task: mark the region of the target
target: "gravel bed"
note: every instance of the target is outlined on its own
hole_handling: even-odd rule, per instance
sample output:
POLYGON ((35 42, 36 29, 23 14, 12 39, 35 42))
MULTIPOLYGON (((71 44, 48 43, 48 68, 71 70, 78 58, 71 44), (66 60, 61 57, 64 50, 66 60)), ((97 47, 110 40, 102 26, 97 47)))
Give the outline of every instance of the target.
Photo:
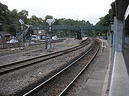
MULTIPOLYGON (((45 43, 46 42, 42 42, 38 41, 39 42, 36 42, 32 44, 29 46, 24 47, 10 48, 1 49, 0 52, 0 56, 2 56, 12 54, 23 52, 36 49, 38 48, 38 49, 43 47, 44 49, 45 45, 44 47, 45 43)), ((62 39, 57 40, 52 42, 52 44, 55 43, 63 42, 65 39, 62 38, 62 39)), ((69 38, 67 39, 71 39, 73 38, 69 38)), ((33 41, 32 40, 32 42, 33 42, 33 41)))
POLYGON ((79 73, 88 63, 88 61, 92 58, 94 51, 91 52, 87 55, 82 58, 84 59, 78 60, 80 61, 76 63, 63 72, 55 78, 46 84, 42 87, 41 88, 38 92, 31 96, 52 96, 50 95, 54 96, 58 96, 71 82, 79 73))
MULTIPOLYGON (((96 66, 95 62, 96 62, 96 59, 94 59, 94 62, 93 60, 92 64, 89 65, 87 69, 87 70, 84 71, 82 75, 81 73, 81 77, 80 75, 79 77, 76 81, 76 82, 73 83, 72 86, 71 85, 68 91, 65 95, 66 96, 79 96, 80 91, 84 88, 85 88, 86 83, 92 73, 93 73, 94 69, 96 66)), ((99 57, 99 53, 96 57, 97 59, 99 57)))
POLYGON ((50 76, 54 74, 54 72, 56 72, 61 68, 64 66, 66 66, 67 62, 74 58, 80 54, 87 48, 89 47, 87 46, 83 48, 69 54, 66 54, 62 56, 55 58, 52 59, 38 64, 36 65, 31 66, 23 69, 21 69, 15 72, 15 71, 11 73, 10 73, 0 76, 0 96, 9 96, 17 93, 18 92, 19 92, 25 88, 29 88, 28 89, 32 87, 33 86, 35 86, 35 84, 40 82, 41 81, 45 79, 43 78, 47 79, 50 76), (28 87, 29 86, 31 87, 28 87))
MULTIPOLYGON (((15 61, 15 62, 18 61, 24 60, 30 58, 40 55, 50 54, 49 53, 51 52, 46 52, 48 51, 44 49, 44 45, 43 44, 42 48, 32 49, 34 50, 22 52, 14 54, 4 55, 6 56, 0 56, 0 65, 5 65, 9 63, 11 63, 15 61)), ((63 41, 65 42, 61 42, 52 44, 53 46, 53 52, 54 52, 70 48, 76 46, 80 44, 81 40, 75 40, 72 38, 67 38, 67 39, 63 41)))

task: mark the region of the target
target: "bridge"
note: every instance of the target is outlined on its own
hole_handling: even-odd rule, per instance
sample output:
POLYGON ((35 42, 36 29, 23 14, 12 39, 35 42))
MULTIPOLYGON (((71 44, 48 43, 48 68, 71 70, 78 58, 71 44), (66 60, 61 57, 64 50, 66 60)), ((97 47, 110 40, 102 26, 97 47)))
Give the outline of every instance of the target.
MULTIPOLYGON (((52 31, 58 31, 63 30, 61 31, 65 30, 68 31, 66 30, 71 31, 75 31, 77 36, 77 39, 81 39, 82 37, 81 36, 81 32, 87 30, 98 30, 103 31, 101 30, 105 31, 108 31, 109 29, 109 27, 107 26, 82 26, 72 25, 74 26, 66 25, 52 25, 51 28, 52 31)), ((22 42, 26 40, 26 38, 25 38, 28 33, 29 30, 45 30, 49 31, 49 27, 51 26, 37 25, 30 26, 26 25, 22 25, 25 27, 24 30, 23 30, 17 34, 17 37, 20 42, 22 39, 22 42)))
MULTIPOLYGON (((74 25, 76 26, 62 25, 53 25, 52 28, 52 30, 73 30, 77 31, 82 30, 106 30, 104 31, 108 30, 108 26, 78 26, 74 25)), ((43 26, 39 25, 41 26, 30 26, 30 29, 33 30, 48 30, 49 26, 43 26)))

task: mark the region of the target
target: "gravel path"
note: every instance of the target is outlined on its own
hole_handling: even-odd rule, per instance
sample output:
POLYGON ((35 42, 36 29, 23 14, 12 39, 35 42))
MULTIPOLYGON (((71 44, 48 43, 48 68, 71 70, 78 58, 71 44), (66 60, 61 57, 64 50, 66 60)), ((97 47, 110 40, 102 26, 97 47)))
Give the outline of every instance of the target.
MULTIPOLYGON (((74 58, 83 52, 88 46, 85 47, 69 54, 64 55, 47 61, 40 63, 37 65, 32 66, 22 69, 19 70, 15 72, 10 73, 0 76, 0 96, 9 96, 15 94, 17 92, 21 91, 23 89, 28 87, 28 88, 28 89, 32 87, 33 86, 35 86, 35 84, 46 79, 50 76, 52 75, 64 66, 66 66, 67 62, 74 58), (29 87, 27 86, 31 86, 29 87)), ((68 43, 67 40, 66 43, 68 43)))

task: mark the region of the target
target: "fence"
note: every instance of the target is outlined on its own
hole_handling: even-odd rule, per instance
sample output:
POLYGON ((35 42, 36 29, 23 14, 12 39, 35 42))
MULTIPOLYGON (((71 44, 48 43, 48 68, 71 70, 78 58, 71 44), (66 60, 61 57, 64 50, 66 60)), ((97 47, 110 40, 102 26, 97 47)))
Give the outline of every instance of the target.
POLYGON ((1 49, 8 48, 14 48, 21 47, 23 45, 19 43, 0 43, 0 47, 1 49))
MULTIPOLYGON (((0 43, 0 49, 10 48, 14 48, 23 47, 23 44, 21 43, 0 43)), ((37 45, 44 44, 46 42, 44 41, 37 41, 33 43, 32 44, 28 42, 24 43, 24 47, 37 45)), ((62 42, 66 39, 62 38, 64 39, 54 40, 51 42, 54 43, 62 42)))

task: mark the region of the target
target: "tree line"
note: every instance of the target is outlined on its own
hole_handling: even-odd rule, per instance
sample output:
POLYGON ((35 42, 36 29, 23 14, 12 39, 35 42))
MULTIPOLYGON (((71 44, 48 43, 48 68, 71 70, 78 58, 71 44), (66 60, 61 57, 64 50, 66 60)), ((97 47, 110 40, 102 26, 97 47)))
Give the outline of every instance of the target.
MULTIPOLYGON (((53 18, 54 17, 50 15, 46 15, 45 18, 38 17, 34 15, 29 18, 28 15, 29 14, 28 11, 24 10, 21 10, 20 13, 17 9, 9 10, 7 5, 3 4, 0 1, 0 31, 4 31, 8 32, 13 35, 16 35, 16 31, 20 29, 19 19, 21 19, 26 23, 24 24, 33 25, 46 25, 46 19, 47 19, 53 18)), ((88 21, 81 20, 77 20, 62 18, 58 19, 56 19, 54 24, 57 25, 80 25, 93 26, 93 24, 92 24, 88 21)))

